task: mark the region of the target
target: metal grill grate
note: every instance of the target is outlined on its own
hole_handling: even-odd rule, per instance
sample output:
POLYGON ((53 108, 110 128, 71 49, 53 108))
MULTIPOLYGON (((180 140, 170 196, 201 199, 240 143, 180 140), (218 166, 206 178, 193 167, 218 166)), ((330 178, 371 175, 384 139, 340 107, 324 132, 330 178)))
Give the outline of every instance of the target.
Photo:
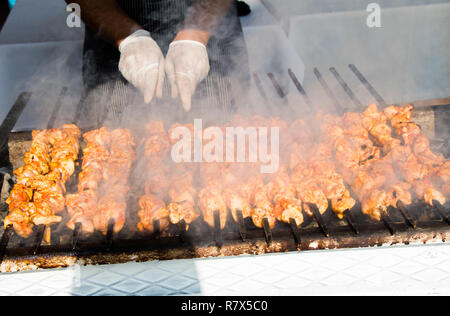
MULTIPOLYGON (((28 240, 24 240, 15 235, 12 229, 1 230, 2 236, 0 243, 0 263, 5 257, 9 260, 25 260, 45 266, 43 262, 57 256, 66 256, 90 258, 90 262, 103 263, 112 263, 133 260, 166 259, 269 252, 374 246, 388 244, 436 241, 446 241, 450 236, 450 208, 448 204, 443 206, 436 202, 431 206, 418 201, 407 207, 399 203, 398 208, 390 208, 389 213, 384 216, 381 222, 372 221, 361 213, 361 207, 359 203, 347 213, 343 220, 337 220, 330 208, 324 215, 320 214, 315 206, 311 205, 314 215, 312 219, 308 218, 300 228, 293 223, 278 223, 272 230, 266 221, 263 229, 257 229, 249 219, 243 219, 241 212, 237 224, 229 217, 224 230, 220 230, 220 217, 216 214, 215 227, 211 228, 200 218, 191 224, 188 232, 185 228, 187 224, 171 225, 168 232, 161 233, 158 221, 154 223, 156 228, 153 234, 136 233, 136 214, 138 197, 142 194, 138 189, 130 194, 127 213, 131 215, 122 231, 117 234, 113 233, 113 222, 110 223, 107 235, 103 236, 99 233, 86 237, 81 234, 81 224, 77 225, 75 231, 70 231, 65 225, 67 218, 52 228, 52 245, 43 245, 45 227, 39 226, 28 240)), ((350 110, 361 110, 361 103, 350 87, 342 78, 335 68, 329 68, 330 72, 355 105, 350 109, 342 106, 317 68, 314 73, 328 97, 332 99, 337 114, 350 110)), ((354 65, 349 65, 350 69, 381 106, 386 106, 386 102, 354 65)), ((288 75, 312 113, 317 110, 313 102, 293 72, 288 70, 288 75)), ((286 94, 278 83, 274 74, 268 74, 276 92, 287 106, 286 94)), ((267 95, 256 72, 253 76, 255 83, 263 98, 267 101, 267 95)), ((25 107, 28 94, 23 94, 14 107, 25 107)), ((65 92, 64 88, 54 110, 59 112, 59 107, 65 92)), ((75 121, 79 120, 83 101, 82 97, 75 121)), ((77 185, 73 183, 67 187, 70 194, 70 186, 74 191, 77 185)), ((49 121, 50 128, 54 121, 53 114, 49 121)))

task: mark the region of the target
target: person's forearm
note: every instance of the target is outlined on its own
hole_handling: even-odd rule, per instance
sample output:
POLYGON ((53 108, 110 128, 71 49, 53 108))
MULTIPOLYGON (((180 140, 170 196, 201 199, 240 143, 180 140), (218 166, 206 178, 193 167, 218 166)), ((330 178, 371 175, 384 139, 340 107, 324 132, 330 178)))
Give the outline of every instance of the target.
POLYGON ((176 36, 175 41, 187 39, 199 41, 206 45, 223 18, 226 15, 234 0, 198 0, 189 11, 184 22, 183 27, 176 36))
POLYGON ((81 16, 84 22, 93 30, 106 40, 118 47, 125 38, 137 30, 142 28, 139 24, 132 19, 123 11, 115 0, 66 0, 67 3, 76 3, 80 5, 81 9, 81 16))

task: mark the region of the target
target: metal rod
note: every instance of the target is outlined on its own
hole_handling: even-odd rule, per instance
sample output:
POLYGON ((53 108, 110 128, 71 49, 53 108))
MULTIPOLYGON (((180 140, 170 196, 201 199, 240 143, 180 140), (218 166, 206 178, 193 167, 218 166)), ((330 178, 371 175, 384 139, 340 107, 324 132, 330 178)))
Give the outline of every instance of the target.
POLYGON ((75 229, 74 229, 72 237, 72 241, 71 246, 72 244, 72 250, 76 250, 80 234, 81 233, 82 223, 78 222, 75 225, 75 229))
POLYGON ((0 126, 0 154, 2 154, 8 150, 8 146, 9 136, 12 130, 16 124, 23 111, 31 97, 31 93, 26 92, 22 92, 18 97, 8 113, 0 126))
POLYGON ((262 86, 262 83, 259 77, 255 71, 253 74, 253 79, 254 77, 255 84, 259 92, 263 99, 267 102, 268 100, 267 96, 262 86))
POLYGON ((330 237, 330 234, 327 226, 325 222, 316 205, 312 204, 308 204, 308 205, 312 211, 315 219, 320 229, 327 238, 330 237))
POLYGON ((5 256, 7 247, 10 239, 14 232, 13 225, 12 227, 11 225, 6 227, 1 239, 0 244, 0 266, 5 256))
POLYGON ((268 73, 267 75, 271 81, 276 91, 279 96, 283 101, 283 103, 287 103, 287 100, 285 92, 283 90, 276 79, 274 74, 272 73, 268 73))
POLYGON ((330 71, 334 76, 343 89, 352 101, 356 106, 357 109, 361 109, 363 106, 362 104, 353 92, 352 90, 348 85, 343 79, 334 67, 329 68, 330 71))
POLYGON ((267 217, 264 217, 262 221, 263 225, 264 234, 265 234, 266 243, 269 245, 272 243, 273 238, 271 229, 269 224, 268 219, 267 217))
POLYGON ((309 104, 311 104, 311 102, 306 92, 295 74, 292 70, 292 69, 288 68, 288 73, 295 86, 299 92, 305 99, 305 101, 309 104))
POLYGON ((257 89, 262 97, 262 98, 264 102, 267 107, 269 114, 270 114, 274 115, 277 111, 273 109, 273 103, 269 102, 267 95, 260 79, 256 72, 255 73, 254 71, 253 76, 257 89))
POLYGON ((62 105, 62 102, 66 94, 68 89, 67 87, 63 87, 61 90, 60 95, 59 95, 54 107, 51 115, 47 125, 47 129, 51 129, 54 128, 54 125, 57 117, 59 113, 60 109, 62 105))
POLYGON ((402 201, 398 201, 397 203, 397 207, 403 217, 408 225, 415 229, 417 228, 417 222, 410 214, 406 206, 402 201))
POLYGON ((290 217, 289 222, 294 238, 295 241, 298 246, 301 245, 301 238, 300 231, 296 223, 295 219, 291 218, 290 217))
POLYGON ((115 219, 113 218, 111 218, 108 223, 107 233, 106 237, 106 241, 107 251, 109 251, 112 249, 113 243, 114 228, 115 224, 115 219))
POLYGON ((347 222, 349 226, 355 234, 355 235, 359 235, 360 233, 360 232, 352 217, 351 212, 352 211, 348 210, 344 213, 344 217, 347 222))
POLYGON ((247 238, 247 231, 246 229, 244 220, 242 210, 237 210, 236 213, 238 221, 239 229, 240 236, 242 240, 243 241, 245 242, 247 238))
POLYGON ((395 235, 396 231, 396 230, 393 225, 392 221, 387 213, 382 213, 381 217, 383 222, 384 223, 386 227, 389 231, 391 235, 395 235))
POLYGON ((179 237, 182 243, 187 243, 186 232, 187 224, 183 218, 177 225, 178 231, 179 233, 179 237))
POLYGON ((433 207, 437 210, 439 214, 446 223, 450 225, 450 219, 449 215, 445 214, 446 213, 443 206, 442 205, 439 201, 435 200, 433 200, 432 203, 433 203, 433 207))
POLYGON ((41 245, 45 234, 46 228, 46 226, 44 225, 39 225, 37 228, 37 233, 34 242, 33 250, 34 248, 33 255, 36 255, 41 245))
POLYGON ((315 69, 313 71, 319 82, 331 100, 333 101, 336 113, 337 112, 344 112, 344 109, 339 102, 333 93, 317 68, 313 68, 315 69))
POLYGON ((304 99, 305 103, 311 107, 313 106, 313 105, 309 97, 301 84, 298 79, 294 72, 290 69, 288 69, 288 73, 294 85, 298 91, 302 96, 304 99))
POLYGON ((369 92, 375 99, 382 108, 384 108, 388 105, 385 101, 378 93, 374 88, 361 73, 354 64, 349 64, 348 66, 350 69, 356 76, 369 92))
POLYGON ((156 219, 158 220, 153 220, 153 232, 156 238, 159 238, 161 233, 161 229, 160 220, 156 219))
POLYGON ((214 213, 214 223, 215 227, 214 238, 216 243, 216 247, 221 248, 223 244, 222 232, 221 228, 220 211, 218 210, 217 209, 214 213))

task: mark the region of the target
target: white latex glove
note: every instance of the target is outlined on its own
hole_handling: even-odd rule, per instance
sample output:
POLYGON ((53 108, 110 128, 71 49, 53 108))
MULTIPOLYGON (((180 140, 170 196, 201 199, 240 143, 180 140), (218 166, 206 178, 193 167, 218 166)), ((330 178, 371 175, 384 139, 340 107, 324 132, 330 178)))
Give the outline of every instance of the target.
POLYGON ((150 103, 156 91, 156 96, 160 98, 162 94, 165 74, 164 69, 164 57, 160 48, 156 42, 151 38, 150 33, 144 30, 138 30, 123 40, 119 47, 120 55, 119 69, 124 77, 132 84, 142 92, 146 103, 150 103))
POLYGON ((173 99, 180 95, 184 109, 188 112, 191 108, 191 99, 198 85, 208 74, 210 69, 209 60, 206 47, 200 42, 188 40, 183 40, 179 41, 171 42, 166 58, 165 65, 165 70, 171 86, 172 95, 173 99))

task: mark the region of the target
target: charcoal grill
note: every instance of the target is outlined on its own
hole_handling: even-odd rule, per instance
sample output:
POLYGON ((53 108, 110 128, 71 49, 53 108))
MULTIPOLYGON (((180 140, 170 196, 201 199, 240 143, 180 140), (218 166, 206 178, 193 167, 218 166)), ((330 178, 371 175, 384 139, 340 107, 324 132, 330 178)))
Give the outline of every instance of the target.
MULTIPOLYGON (((347 212, 344 220, 339 220, 330 209, 322 216, 313 206, 314 217, 306 220, 299 229, 292 220, 290 224, 278 222, 272 230, 265 221, 263 229, 257 229, 249 219, 242 219, 242 213, 238 212, 238 223, 234 222, 229 215, 224 231, 220 229, 220 220, 217 212, 214 229, 210 227, 200 218, 192 223, 189 230, 185 230, 186 224, 171 225, 167 231, 161 232, 156 220, 154 233, 144 234, 136 231, 138 200, 143 193, 137 184, 137 189, 131 192, 128 202, 128 218, 124 229, 118 234, 113 233, 114 222, 110 222, 107 236, 96 233, 88 237, 82 235, 79 223, 73 232, 64 225, 69 218, 63 218, 62 222, 52 226, 52 239, 50 244, 44 244, 45 226, 37 226, 29 239, 23 239, 16 235, 11 228, 0 228, 0 260, 2 272, 43 268, 65 267, 75 264, 101 264, 139 261, 270 253, 278 252, 344 248, 374 247, 387 245, 444 242, 450 239, 450 204, 442 205, 436 202, 432 207, 417 200, 410 206, 399 205, 385 214, 380 222, 373 221, 361 213, 361 206, 358 202, 353 209, 347 212)), ((22 150, 15 150, 16 143, 31 141, 31 133, 10 133, 30 97, 30 93, 24 92, 18 98, 4 122, 0 127, 1 135, 9 135, 9 151, 8 147, 8 137, 3 137, 0 144, 1 176, 4 191, 9 190, 13 184, 12 167, 9 156, 22 158, 24 150, 29 148, 25 145, 22 150)), ((353 107, 343 107, 318 69, 314 68, 314 74, 327 95, 334 104, 334 112, 339 114, 348 111, 360 112, 364 107, 351 88, 343 79, 336 68, 331 67, 329 71, 352 101, 353 107)), ((374 98, 380 107, 386 107, 386 102, 358 69, 355 65, 349 65, 349 69, 359 80, 374 98)), ((318 109, 291 69, 286 74, 291 79, 308 111, 313 113, 318 109)), ((67 89, 63 88, 56 102, 47 127, 52 129, 67 89)), ((283 104, 288 105, 286 95, 274 74, 267 74, 283 104)), ((436 111, 449 111, 450 105, 440 100, 434 104, 422 105, 423 109, 432 113, 436 111)), ((438 138, 431 141, 433 145, 448 157, 449 143, 438 138)), ((268 103, 267 94, 258 75, 254 72, 253 77, 256 86, 263 99, 268 103)), ((80 114, 83 110, 85 95, 83 92, 74 122, 79 124, 80 114)), ((76 190, 77 171, 67 185, 69 193, 76 190)), ((7 206, 2 199, 1 218, 7 214, 7 206)), ((436 124, 448 124, 444 121, 436 120, 436 124)), ((104 122, 98 122, 99 127, 104 122)))

